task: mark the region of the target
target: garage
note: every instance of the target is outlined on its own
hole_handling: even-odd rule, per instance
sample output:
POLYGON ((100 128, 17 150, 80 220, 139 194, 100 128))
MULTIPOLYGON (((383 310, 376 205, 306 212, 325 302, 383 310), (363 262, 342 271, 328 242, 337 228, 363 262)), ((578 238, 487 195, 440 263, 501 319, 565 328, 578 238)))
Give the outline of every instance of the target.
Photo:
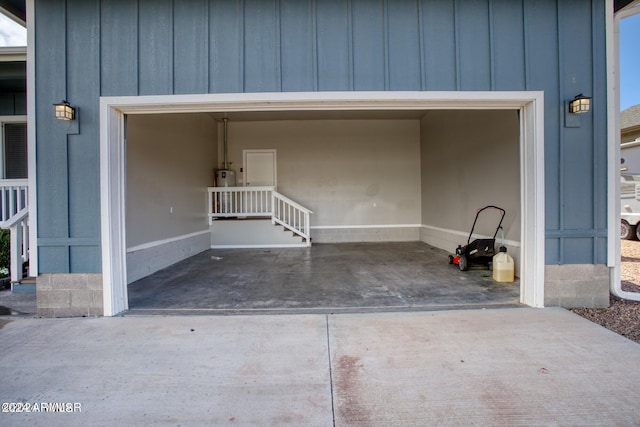
MULTIPOLYGON (((134 266, 150 269, 139 278, 175 263, 168 254, 181 254, 186 258, 211 248, 211 230, 205 216, 201 228, 168 234, 134 235, 127 227, 127 142, 129 118, 139 115, 209 114, 229 116, 232 140, 249 131, 249 121, 270 135, 264 124, 276 128, 284 122, 343 120, 342 113, 381 112, 383 117, 359 117, 351 121, 403 121, 390 113, 429 112, 416 118, 420 145, 419 217, 415 223, 401 215, 415 216, 415 198, 405 205, 373 200, 389 193, 386 181, 351 188, 361 194, 358 204, 339 204, 335 221, 324 221, 332 211, 324 206, 310 218, 315 246, 334 235, 384 234, 419 233, 418 241, 449 252, 466 237, 469 218, 478 207, 454 170, 437 171, 442 183, 457 185, 447 196, 459 195, 468 206, 431 202, 422 175, 452 163, 434 160, 446 154, 457 162, 471 157, 459 144, 449 153, 431 153, 435 168, 427 168, 422 138, 449 119, 446 129, 464 129, 469 144, 480 135, 459 118, 444 117, 449 112, 511 110, 518 118, 519 176, 519 236, 509 235, 508 242, 519 244, 518 264, 521 303, 532 306, 595 307, 608 305, 609 289, 617 285, 616 254, 615 168, 616 94, 616 12, 624 7, 600 0, 585 3, 563 0, 527 2, 378 1, 301 3, 294 1, 236 2, 206 0, 195 2, 84 2, 63 7, 54 2, 39 1, 32 23, 27 78, 31 85, 28 115, 35 119, 29 129, 30 170, 36 170, 38 187, 32 191, 33 234, 38 237, 32 259, 38 274, 39 309, 44 316, 115 315, 129 309, 127 287, 134 266), (72 126, 54 119, 50 106, 64 100, 79 113, 72 126), (301 116, 260 120, 232 115, 286 113, 301 116), (590 112, 568 108, 579 99, 590 99, 590 112), (427 200, 445 213, 422 210, 427 200), (145 259, 133 261, 135 251, 145 259)), ((311 196, 327 198, 334 182, 316 177, 311 196)), ((152 214, 177 216, 182 206, 168 199, 152 214)), ((248 150, 276 150, 278 170, 293 151, 271 145, 248 150)), ((202 212, 207 216, 207 198, 213 172, 209 169, 202 212)), ((380 175, 395 164, 380 156, 380 175)), ((278 188, 287 193, 292 187, 278 176, 278 188)), ((334 183, 339 186, 354 182, 351 175, 334 183)), ((343 169, 358 178, 354 164, 343 169)), ((216 163, 220 163, 220 138, 218 134, 216 163)), ((343 144, 338 148, 356 151, 358 146, 343 144)), ((291 194, 304 202, 310 194, 291 194)), ((402 191, 391 191, 393 197, 402 197, 402 191)), ((175 146, 188 143, 178 137, 175 146)), ((303 151, 318 149, 313 143, 303 151)))
MULTIPOLYGON (((522 204, 535 203, 535 194, 522 191, 542 177, 522 173, 541 158, 522 156, 523 149, 535 153, 535 105, 540 93, 489 93, 460 100, 461 94, 398 93, 344 94, 253 94, 251 99, 237 100, 248 95, 219 96, 191 97, 136 97, 103 100, 102 114, 113 124, 112 130, 126 130, 126 150, 117 150, 104 183, 117 183, 123 191, 113 205, 120 211, 122 222, 114 215, 102 216, 112 232, 117 221, 123 235, 109 264, 120 259, 127 275, 112 271, 122 285, 111 287, 127 307, 132 294, 126 292, 127 282, 134 291, 149 283, 160 283, 158 274, 167 276, 167 288, 188 298, 190 277, 200 276, 213 289, 226 283, 224 277, 237 277, 239 273, 206 278, 206 271, 220 271, 230 260, 272 259, 284 269, 273 276, 283 278, 292 267, 291 259, 305 259, 310 268, 297 273, 301 280, 316 270, 326 278, 328 257, 347 275, 335 280, 332 304, 305 291, 285 305, 264 305, 266 295, 252 298, 248 291, 245 309, 292 309, 299 305, 309 309, 363 307, 428 307, 492 302, 456 284, 472 281, 479 290, 491 288, 486 270, 459 271, 446 263, 446 255, 459 244, 466 243, 476 210, 488 204, 504 207, 504 243, 515 260, 516 275, 524 278, 503 295, 492 294, 496 302, 535 304, 535 274, 523 276, 535 245, 528 252, 524 240, 535 244, 533 228, 529 239, 522 221, 536 221, 535 209, 528 216, 522 204), (243 153, 250 149, 277 152, 277 190, 311 211, 311 248, 245 243, 217 245, 219 234, 207 224, 206 189, 213 181, 214 170, 224 162, 224 119, 228 120, 228 161, 238 174, 238 186, 244 186, 243 153), (379 276, 387 280, 370 279, 371 288, 358 290, 357 271, 373 273, 373 264, 382 266, 385 252, 390 263, 379 276), (404 303, 385 302, 371 304, 364 295, 393 295, 404 303), (395 266, 413 273, 413 279, 389 275, 395 266), (432 290, 413 300, 412 285, 432 290), (200 274, 188 263, 193 255, 200 256, 200 274), (437 297, 446 288, 455 290, 450 299, 437 297), (339 267, 341 258, 354 267, 356 272, 339 267), (524 112, 530 114, 531 121, 520 122, 524 112), (117 174, 126 167, 126 180, 117 174), (425 280, 415 282, 416 273, 425 280)), ((228 292, 216 293, 202 309, 223 310, 230 305, 221 295, 234 295, 241 285, 230 280, 228 292)), ((103 132, 103 153, 122 146, 121 133, 103 132)), ((496 222, 490 217, 486 224, 479 222, 473 238, 495 233, 496 222)), ((240 276, 260 276, 260 271, 247 268, 240 276)), ((167 307, 181 309, 175 296, 167 307)), ((137 308, 163 309, 148 302, 137 308)), ((322 290, 332 286, 329 281, 316 287, 322 290)), ((213 221, 216 227, 224 226, 225 219, 213 221)), ((161 290, 147 291, 137 293, 167 294, 161 290)))

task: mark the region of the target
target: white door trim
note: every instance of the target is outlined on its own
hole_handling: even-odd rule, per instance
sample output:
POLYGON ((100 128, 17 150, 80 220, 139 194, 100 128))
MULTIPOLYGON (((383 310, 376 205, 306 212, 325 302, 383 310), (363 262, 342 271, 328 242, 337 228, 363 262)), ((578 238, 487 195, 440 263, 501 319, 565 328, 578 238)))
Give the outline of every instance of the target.
POLYGON ((354 110, 493 109, 516 109, 520 111, 521 193, 521 244, 521 303, 538 308, 544 306, 544 260, 545 232, 544 153, 544 94, 540 91, 506 92, 475 92, 293 92, 113 97, 100 97, 101 209, 104 315, 112 316, 128 309, 126 274, 124 143, 124 115, 131 114, 249 111, 324 110, 354 110))
POLYGON ((126 268, 126 214, 125 167, 126 153, 124 141, 125 137, 125 113, 101 100, 100 111, 100 162, 101 200, 101 238, 102 260, 103 290, 103 307, 105 316, 113 316, 128 309, 128 302, 126 268))
POLYGON ((243 186, 247 186, 247 155, 250 153, 273 153, 273 161, 274 165, 273 174, 274 179, 272 185, 266 185, 271 186, 277 189, 277 149, 243 149, 243 186))
POLYGON ((36 174, 37 168, 36 157, 36 96, 35 73, 35 0, 26 0, 27 30, 27 129, 29 192, 29 221, 29 275, 33 277, 38 277, 38 252, 37 239, 38 235, 37 222, 37 185, 36 174))

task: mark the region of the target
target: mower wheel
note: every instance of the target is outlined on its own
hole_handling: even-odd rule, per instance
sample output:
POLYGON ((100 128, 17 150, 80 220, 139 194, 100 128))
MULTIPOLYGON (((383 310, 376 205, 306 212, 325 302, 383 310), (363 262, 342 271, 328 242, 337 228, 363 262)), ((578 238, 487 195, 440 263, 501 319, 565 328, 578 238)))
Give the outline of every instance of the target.
POLYGON ((467 271, 468 269, 468 263, 467 259, 465 255, 460 255, 458 266, 459 265, 460 272, 461 271, 467 271))
POLYGON ((448 262, 449 264, 453 264, 454 259, 453 255, 448 255, 448 262))

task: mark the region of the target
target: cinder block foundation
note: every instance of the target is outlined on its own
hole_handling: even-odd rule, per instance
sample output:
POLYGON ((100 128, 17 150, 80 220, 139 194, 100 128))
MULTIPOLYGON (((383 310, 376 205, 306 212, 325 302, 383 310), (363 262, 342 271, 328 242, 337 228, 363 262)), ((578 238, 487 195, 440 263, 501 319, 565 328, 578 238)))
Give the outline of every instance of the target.
POLYGON ((36 285, 37 295, 37 311, 39 316, 46 317, 70 317, 103 316, 103 293, 102 274, 40 274, 37 279, 36 285))
POLYGON ((573 265, 545 265, 545 306, 560 306, 568 308, 587 308, 608 307, 610 293, 609 286, 610 269, 605 265, 579 264, 573 265))

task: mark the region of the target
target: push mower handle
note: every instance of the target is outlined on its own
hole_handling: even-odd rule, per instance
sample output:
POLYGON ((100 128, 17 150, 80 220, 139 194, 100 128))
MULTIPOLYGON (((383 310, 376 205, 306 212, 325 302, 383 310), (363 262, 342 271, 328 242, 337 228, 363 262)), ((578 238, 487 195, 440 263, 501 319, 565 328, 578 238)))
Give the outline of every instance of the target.
POLYGON ((471 243, 471 238, 477 222, 479 216, 481 212, 487 209, 495 209, 501 212, 500 222, 499 223, 494 234, 493 238, 495 241, 495 239, 503 221, 505 214, 505 210, 499 207, 493 205, 489 205, 477 210, 476 216, 470 233, 469 235, 467 244, 471 243))

